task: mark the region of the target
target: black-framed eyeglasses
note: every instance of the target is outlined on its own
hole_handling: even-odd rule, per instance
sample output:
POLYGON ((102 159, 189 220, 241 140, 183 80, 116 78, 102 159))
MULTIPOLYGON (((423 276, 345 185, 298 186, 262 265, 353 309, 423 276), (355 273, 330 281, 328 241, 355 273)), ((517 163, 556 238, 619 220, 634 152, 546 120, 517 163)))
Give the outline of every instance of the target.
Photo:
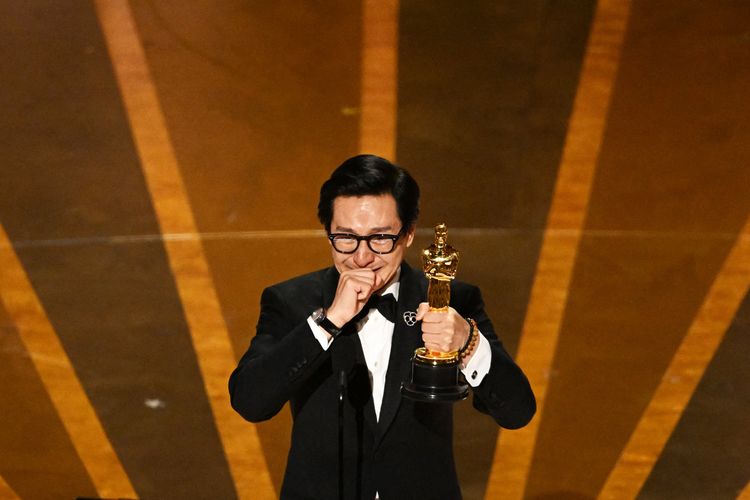
POLYGON ((331 242, 333 247, 337 252, 347 254, 355 253, 359 247, 360 241, 366 241, 369 249, 376 254, 387 254, 393 252, 397 242, 403 233, 403 229, 396 234, 373 234, 366 236, 360 236, 355 234, 345 233, 329 233, 328 238, 331 242))

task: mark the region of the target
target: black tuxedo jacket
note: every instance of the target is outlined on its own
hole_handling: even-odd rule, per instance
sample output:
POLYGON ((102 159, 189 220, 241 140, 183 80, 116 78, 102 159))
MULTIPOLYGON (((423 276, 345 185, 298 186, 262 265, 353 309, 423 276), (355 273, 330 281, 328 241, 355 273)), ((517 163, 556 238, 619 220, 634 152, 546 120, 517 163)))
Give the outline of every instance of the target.
MULTIPOLYGON (((264 289, 256 335, 230 378, 229 386, 233 408, 249 421, 258 422, 272 417, 289 401, 293 418, 292 440, 281 495, 284 499, 339 499, 339 477, 343 477, 344 498, 373 500, 377 491, 381 499, 452 499, 461 497, 452 453, 452 404, 422 403, 402 398, 399 386, 409 378, 411 357, 415 349, 421 346, 421 322, 409 327, 403 319, 404 312, 413 311, 427 298, 427 281, 423 274, 403 263, 398 306, 380 419, 376 421, 368 373, 358 336, 351 321, 327 349, 323 351, 306 320, 316 308, 331 306, 335 293, 339 275, 335 268, 327 268, 264 289), (343 470, 339 472, 339 399, 341 371, 347 378, 347 396, 344 403, 343 470)), ((504 428, 517 428, 526 424, 535 412, 535 400, 527 379, 502 347, 485 312, 479 288, 455 280, 451 285, 451 304, 462 316, 474 318, 481 332, 490 342, 492 353, 491 369, 480 385, 473 389, 473 404, 479 411, 489 414, 504 428)))

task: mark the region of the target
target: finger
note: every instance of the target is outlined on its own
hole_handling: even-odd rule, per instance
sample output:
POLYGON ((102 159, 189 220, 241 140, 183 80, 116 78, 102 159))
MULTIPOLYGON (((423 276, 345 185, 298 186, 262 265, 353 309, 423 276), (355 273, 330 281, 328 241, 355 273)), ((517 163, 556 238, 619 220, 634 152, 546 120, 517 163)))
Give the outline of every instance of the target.
POLYGON ((379 290, 384 284, 384 280, 381 276, 374 272, 373 273, 373 289, 375 290, 379 290))
POLYGON ((375 271, 369 268, 364 268, 348 269, 341 274, 347 274, 368 276, 373 276, 375 275, 375 271))
POLYGON ((423 322, 432 323, 442 323, 450 321, 450 318, 446 312, 442 311, 431 311, 428 309, 424 314, 422 318, 423 322))
POLYGON ((341 275, 337 289, 336 296, 337 299, 346 299, 359 301, 368 299, 371 293, 373 280, 372 273, 354 273, 347 271, 341 275))
POLYGON ((437 334, 444 333, 448 333, 449 331, 445 326, 439 323, 433 323, 422 321, 422 330, 424 333, 437 334))
POLYGON ((416 316, 416 321, 420 321, 429 310, 429 304, 426 302, 422 302, 424 303, 420 303, 417 309, 416 316))
POLYGON ((440 335, 433 335, 429 334, 427 335, 423 335, 423 339, 425 347, 432 350, 436 350, 442 352, 450 352, 452 349, 452 344, 450 336, 440 335))
POLYGON ((375 278, 373 274, 360 273, 356 274, 352 274, 342 275, 341 282, 344 286, 355 286, 360 287, 364 285, 371 287, 375 283, 375 278))
POLYGON ((372 293, 372 287, 361 288, 357 293, 357 300, 362 303, 362 305, 368 301, 372 293))
POLYGON ((342 276, 340 284, 346 287, 351 287, 357 292, 368 289, 372 289, 375 279, 374 274, 370 273, 348 273, 342 276))
POLYGON ((374 270, 367 268, 358 268, 354 269, 348 269, 341 272, 341 276, 349 276, 358 275, 365 276, 374 274, 374 270))

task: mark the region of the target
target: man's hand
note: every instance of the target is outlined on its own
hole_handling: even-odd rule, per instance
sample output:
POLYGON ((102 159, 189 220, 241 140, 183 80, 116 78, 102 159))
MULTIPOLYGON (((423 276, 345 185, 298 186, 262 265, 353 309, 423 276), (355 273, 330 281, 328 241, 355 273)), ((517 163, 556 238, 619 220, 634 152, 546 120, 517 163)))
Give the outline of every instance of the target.
POLYGON ((379 289, 383 285, 382 280, 372 269, 363 268, 341 272, 334 300, 327 312, 327 318, 340 328, 360 312, 374 291, 379 289))
POLYGON ((422 338, 427 349, 442 352, 454 352, 459 350, 465 343, 469 336, 470 328, 468 322, 454 309, 449 306, 448 311, 434 312, 429 311, 429 303, 423 302, 418 306, 416 319, 422 321, 422 338))

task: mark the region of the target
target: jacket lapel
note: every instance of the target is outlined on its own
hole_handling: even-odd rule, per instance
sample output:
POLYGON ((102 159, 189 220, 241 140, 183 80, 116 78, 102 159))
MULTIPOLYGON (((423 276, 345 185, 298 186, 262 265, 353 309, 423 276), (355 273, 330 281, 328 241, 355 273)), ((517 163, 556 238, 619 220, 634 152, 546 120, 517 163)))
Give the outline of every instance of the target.
POLYGON ((379 431, 376 441, 376 447, 393 421, 401 402, 401 385, 408 377, 410 372, 411 360, 414 350, 422 345, 421 334, 421 323, 415 323, 410 320, 411 313, 415 313, 420 302, 426 301, 426 288, 419 272, 413 269, 407 264, 403 262, 401 270, 401 281, 397 311, 383 399, 378 426, 379 431))

